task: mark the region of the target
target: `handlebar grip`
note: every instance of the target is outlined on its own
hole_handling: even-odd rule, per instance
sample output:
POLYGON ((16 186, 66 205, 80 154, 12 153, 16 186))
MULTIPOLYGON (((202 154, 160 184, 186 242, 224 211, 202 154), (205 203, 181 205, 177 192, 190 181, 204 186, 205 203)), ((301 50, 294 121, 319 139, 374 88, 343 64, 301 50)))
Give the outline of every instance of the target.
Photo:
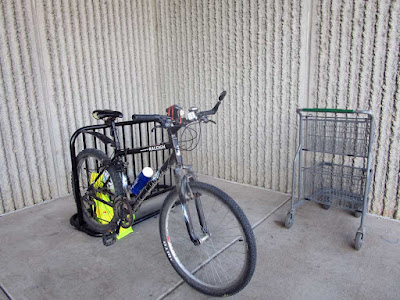
POLYGON ((222 101, 225 97, 227 93, 228 92, 224 91, 220 94, 219 99, 219 101, 222 101))
POLYGON ((132 116, 132 120, 137 123, 146 122, 157 122, 162 123, 163 121, 161 117, 161 115, 155 114, 151 114, 147 115, 143 114, 133 114, 132 116))
POLYGON ((213 109, 207 111, 203 111, 196 114, 201 117, 201 116, 205 116, 212 115, 216 114, 221 103, 221 101, 218 101, 216 105, 213 108, 213 109))

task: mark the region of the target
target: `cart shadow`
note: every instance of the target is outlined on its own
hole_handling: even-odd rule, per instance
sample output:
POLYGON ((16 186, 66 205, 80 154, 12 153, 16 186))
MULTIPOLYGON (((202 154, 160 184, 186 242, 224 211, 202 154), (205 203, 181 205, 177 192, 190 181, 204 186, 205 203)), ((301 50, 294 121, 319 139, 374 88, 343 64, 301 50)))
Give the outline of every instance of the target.
POLYGON ((274 223, 280 227, 282 228, 286 228, 285 225, 285 221, 284 220, 282 221, 278 220, 274 220, 274 223))

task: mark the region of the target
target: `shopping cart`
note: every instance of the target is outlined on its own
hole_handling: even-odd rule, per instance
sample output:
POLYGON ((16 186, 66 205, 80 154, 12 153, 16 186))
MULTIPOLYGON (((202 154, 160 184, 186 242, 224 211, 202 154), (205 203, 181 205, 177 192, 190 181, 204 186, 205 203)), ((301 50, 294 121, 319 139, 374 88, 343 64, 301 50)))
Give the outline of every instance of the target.
POLYGON ((286 217, 285 226, 289 229, 293 224, 297 208, 307 201, 320 203, 325 210, 333 206, 352 211, 356 217, 361 217, 361 224, 357 231, 354 246, 357 251, 361 248, 364 236, 364 221, 368 206, 368 197, 372 173, 371 166, 371 152, 373 140, 374 125, 372 113, 368 111, 354 110, 330 109, 305 108, 296 110, 299 115, 299 146, 293 162, 293 185, 291 203, 291 208, 286 217))

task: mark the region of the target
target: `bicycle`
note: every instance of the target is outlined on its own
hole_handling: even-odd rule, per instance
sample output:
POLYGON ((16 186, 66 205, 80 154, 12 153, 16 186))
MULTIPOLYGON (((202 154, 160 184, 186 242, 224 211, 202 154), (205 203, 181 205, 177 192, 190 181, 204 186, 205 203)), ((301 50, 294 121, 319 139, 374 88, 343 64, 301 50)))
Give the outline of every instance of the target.
POLYGON ((164 251, 172 266, 183 279, 194 288, 203 293, 214 296, 223 296, 232 295, 243 289, 249 282, 254 272, 256 263, 256 247, 255 238, 249 221, 237 203, 223 191, 211 185, 197 181, 192 166, 184 165, 177 132, 181 129, 196 124, 215 122, 208 119, 209 115, 215 114, 226 94, 224 90, 216 104, 211 110, 199 112, 196 108, 191 108, 187 117, 181 115, 181 107, 174 105, 167 109, 169 115, 132 115, 133 120, 144 122, 155 122, 159 128, 167 129, 169 142, 147 147, 156 151, 160 149, 172 149, 171 154, 137 196, 129 194, 129 180, 126 174, 126 166, 121 158, 125 155, 135 153, 136 149, 121 149, 115 119, 123 117, 121 112, 106 110, 95 110, 92 115, 97 119, 104 120, 111 129, 111 138, 99 133, 91 133, 114 148, 114 154, 110 157, 98 149, 85 149, 78 154, 76 161, 78 178, 72 184, 79 184, 79 203, 84 219, 88 226, 101 233, 105 244, 114 241, 120 226, 126 228, 132 226, 134 213, 138 211, 142 203, 169 169, 173 168, 176 186, 166 197, 160 210, 159 227, 161 241, 164 251), (111 220, 101 220, 96 213, 96 206, 99 202, 112 208, 114 213, 111 220))

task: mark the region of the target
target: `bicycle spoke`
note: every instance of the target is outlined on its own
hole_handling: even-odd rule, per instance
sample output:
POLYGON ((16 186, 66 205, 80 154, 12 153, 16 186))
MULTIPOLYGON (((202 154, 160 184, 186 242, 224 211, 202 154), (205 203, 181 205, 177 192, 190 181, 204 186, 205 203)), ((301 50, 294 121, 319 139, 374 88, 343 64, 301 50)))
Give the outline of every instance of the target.
MULTIPOLYGON (((218 262, 220 267, 223 271, 224 272, 227 279, 227 283, 228 282, 230 277, 228 273, 224 268, 221 262, 221 257, 220 255, 216 257, 216 259, 218 262)), ((211 242, 212 247, 214 250, 214 252, 217 252, 214 245, 212 241, 211 242)))

